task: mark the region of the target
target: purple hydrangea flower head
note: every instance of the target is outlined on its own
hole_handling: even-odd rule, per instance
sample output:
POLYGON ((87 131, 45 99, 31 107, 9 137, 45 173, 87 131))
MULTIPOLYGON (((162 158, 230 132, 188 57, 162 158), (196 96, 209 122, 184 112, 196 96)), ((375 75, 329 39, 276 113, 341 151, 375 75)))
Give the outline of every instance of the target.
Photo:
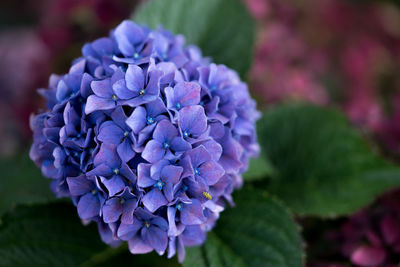
POLYGON ((99 39, 82 47, 82 57, 74 61, 68 74, 50 77, 49 89, 41 89, 40 93, 47 99, 47 111, 31 117, 31 127, 34 132, 34 141, 29 156, 41 168, 43 175, 52 180, 51 188, 58 197, 71 197, 82 220, 96 222, 103 241, 113 246, 127 240, 131 253, 146 253, 154 250, 161 255, 167 252, 169 258, 177 253, 180 261, 184 259, 185 252, 184 247, 202 244, 226 205, 233 202, 231 193, 242 184, 241 174, 247 169, 249 158, 257 155, 259 150, 256 137, 255 124, 259 114, 245 84, 241 81, 236 72, 223 65, 215 65, 202 56, 200 49, 194 46, 185 46, 183 36, 176 36, 161 28, 155 31, 125 20, 108 37, 99 39))

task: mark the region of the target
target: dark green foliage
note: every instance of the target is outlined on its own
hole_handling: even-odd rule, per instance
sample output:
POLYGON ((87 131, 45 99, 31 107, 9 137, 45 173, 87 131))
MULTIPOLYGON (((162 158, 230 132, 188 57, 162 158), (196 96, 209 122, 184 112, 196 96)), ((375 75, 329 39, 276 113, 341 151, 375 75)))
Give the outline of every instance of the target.
POLYGON ((372 149, 358 132, 350 126, 346 118, 336 110, 296 104, 276 108, 266 113, 259 124, 259 137, 265 156, 269 158, 279 175, 277 179, 271 179, 267 189, 286 202, 295 213, 305 215, 330 216, 337 216, 354 212, 372 201, 376 196, 389 188, 400 185, 400 173, 399 169, 386 162, 372 149))
POLYGON ((280 266, 301 266, 303 259, 303 248, 298 227, 292 219, 285 207, 276 201, 267 194, 261 190, 249 187, 246 187, 234 194, 236 207, 230 208, 223 212, 217 223, 217 227, 209 234, 206 243, 201 247, 187 249, 187 257, 184 263, 185 267, 200 266, 226 267, 237 266, 280 266))
POLYGON ((199 46, 202 50, 204 56, 211 56, 214 62, 220 64, 224 64, 240 73, 243 79, 250 68, 253 54, 253 48, 255 36, 255 31, 254 22, 241 1, 236 0, 154 0, 146 3, 138 9, 136 14, 133 16, 133 20, 138 23, 147 25, 154 29, 161 25, 166 29, 178 34, 183 34, 187 40, 187 44, 194 44, 199 46))

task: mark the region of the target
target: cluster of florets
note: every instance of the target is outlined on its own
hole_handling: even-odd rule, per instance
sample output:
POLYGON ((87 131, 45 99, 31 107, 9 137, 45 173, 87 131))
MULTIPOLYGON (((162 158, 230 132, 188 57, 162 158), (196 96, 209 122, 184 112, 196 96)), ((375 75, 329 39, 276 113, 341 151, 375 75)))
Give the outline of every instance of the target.
POLYGON ((258 116, 254 102, 250 97, 246 84, 240 81, 237 73, 222 65, 217 65, 202 57, 201 52, 196 46, 184 46, 184 38, 161 29, 154 31, 125 20, 106 38, 101 38, 82 48, 83 57, 75 60, 68 74, 50 77, 49 89, 40 91, 47 99, 48 111, 33 117, 30 123, 35 135, 30 155, 46 177, 52 178, 52 189, 59 197, 70 196, 77 207, 80 218, 85 221, 96 221, 103 241, 116 246, 122 241, 128 241, 131 253, 146 253, 154 250, 162 255, 168 248, 168 256, 172 257, 177 252, 181 261, 184 256, 184 247, 204 243, 206 232, 212 228, 227 202, 232 202, 231 195, 233 189, 241 185, 241 174, 247 169, 249 157, 259 153, 255 130, 255 122, 258 116))

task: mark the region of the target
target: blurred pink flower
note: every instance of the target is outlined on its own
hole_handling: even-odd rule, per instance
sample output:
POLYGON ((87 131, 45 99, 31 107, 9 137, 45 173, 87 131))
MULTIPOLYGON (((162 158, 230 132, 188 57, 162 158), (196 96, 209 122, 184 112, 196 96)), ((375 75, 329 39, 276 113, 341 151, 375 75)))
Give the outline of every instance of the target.
POLYGON ((51 1, 47 0, 41 11, 41 18, 39 24, 39 33, 52 51, 57 54, 66 49, 73 44, 77 42, 83 42, 108 33, 109 29, 118 24, 123 19, 128 17, 139 0, 55 0, 51 1))
POLYGON ((304 44, 286 27, 278 23, 270 24, 260 33, 257 47, 255 60, 252 71, 251 77, 254 91, 263 97, 266 102, 276 102, 287 98, 299 100, 307 100, 315 103, 324 104, 327 102, 327 92, 314 79, 311 69, 296 65, 295 62, 307 62, 304 44))
MULTIPOLYGON (((0 156, 15 154, 20 149, 24 149, 30 141, 31 137, 29 126, 29 115, 38 108, 40 99, 36 91, 47 84, 47 78, 51 72, 64 72, 74 58, 80 54, 80 48, 83 43, 108 33, 111 28, 130 15, 134 7, 140 0, 24 0, 23 10, 22 14, 29 13, 35 23, 27 28, 10 28, 6 31, 0 32, 0 91, 1 95, 0 104, 0 156)), ((9 16, 13 17, 13 9, 18 10, 18 4, 11 3, 5 5, 11 9, 9 16)))
POLYGON ((400 96, 400 10, 388 3, 366 2, 361 3, 345 0, 246 0, 250 10, 259 21, 259 34, 254 65, 251 74, 252 90, 264 100, 264 104, 271 104, 290 99, 310 101, 317 104, 338 106, 348 113, 350 119, 357 125, 377 136, 383 147, 400 155, 398 127, 397 102, 393 101, 396 95, 400 96))
POLYGON ((344 265, 349 262, 356 266, 365 267, 378 267, 382 266, 389 267, 396 267, 400 258, 400 192, 399 190, 388 193, 380 198, 376 203, 353 215, 341 222, 337 228, 328 229, 323 235, 325 239, 325 245, 331 250, 329 256, 315 255, 309 260, 308 267, 330 267, 340 263, 344 265))
POLYGON ((350 97, 346 104, 344 108, 348 115, 351 120, 357 125, 361 127, 365 127, 369 129, 374 131, 378 131, 384 118, 384 115, 380 105, 379 101, 376 96, 372 95, 369 91, 358 91, 356 88, 353 92, 349 92, 350 97))
POLYGON ((16 105, 18 101, 29 99, 32 95, 31 88, 36 86, 48 76, 49 70, 48 64, 50 59, 45 45, 35 33, 33 29, 20 29, 4 32, 0 32, 0 58, 2 59, 0 62, 0 90, 2 97, 0 100, 4 104, 9 104, 14 101, 16 105))
POLYGON ((249 10, 251 13, 255 18, 260 19, 264 18, 268 13, 269 9, 269 2, 264 0, 244 0, 248 6, 249 10))
POLYGON ((16 149, 21 147, 27 143, 31 136, 28 122, 29 114, 35 110, 40 98, 36 95, 36 89, 46 82, 50 71, 49 68, 50 57, 46 47, 42 41, 38 37, 33 29, 13 29, 15 30, 4 32, 0 32, 0 93, 1 97, 0 102, 1 109, 0 132, 0 156, 13 154, 16 149))

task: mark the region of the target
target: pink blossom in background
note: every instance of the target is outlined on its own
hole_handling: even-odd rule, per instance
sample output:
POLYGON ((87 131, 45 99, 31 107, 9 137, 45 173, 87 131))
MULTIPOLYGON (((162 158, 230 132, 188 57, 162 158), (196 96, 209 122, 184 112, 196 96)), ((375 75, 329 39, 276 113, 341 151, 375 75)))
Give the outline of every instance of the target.
MULTIPOLYGON (((72 60, 79 55, 82 44, 97 37, 108 34, 109 30, 122 20, 130 16, 134 6, 140 1, 137 0, 23 0, 24 11, 32 17, 32 23, 24 27, 9 25, 6 31, 0 31, 0 89, 1 97, 0 102, 1 106, 0 123, 0 157, 12 155, 26 148, 31 138, 31 132, 29 128, 29 115, 41 106, 37 89, 47 85, 47 78, 51 72, 61 73, 66 71, 65 66, 69 66, 72 60)), ((10 10, 18 8, 16 3, 9 3, 10 10)))
POLYGON ((396 115, 398 102, 393 101, 400 93, 400 10, 388 3, 366 2, 359 3, 354 1, 343 0, 246 0, 250 10, 258 21, 259 31, 256 54, 251 74, 252 90, 268 104, 276 103, 290 99, 303 100, 318 104, 340 106, 355 124, 377 136, 385 149, 395 154, 400 152, 399 142, 400 138, 396 125, 392 125, 400 115, 396 115))
POLYGON ((338 230, 332 230, 327 234, 328 241, 336 245, 338 252, 356 266, 369 266, 374 267, 383 266, 392 267, 397 266, 400 258, 400 219, 399 215, 400 207, 399 191, 395 191, 387 194, 371 207, 364 210, 352 216, 344 222, 338 230))
POLYGON ((80 47, 76 42, 84 42, 108 33, 111 28, 119 23, 123 19, 129 17, 134 7, 139 1, 137 0, 61 0, 52 1, 46 0, 41 11, 40 20, 38 24, 38 30, 40 35, 52 51, 57 54, 66 49, 74 48, 73 44, 80 47))
POLYGON ((323 104, 327 103, 328 97, 326 92, 322 86, 314 79, 314 75, 311 68, 306 67, 301 63, 306 63, 308 60, 306 56, 306 49, 303 42, 297 38, 290 29, 279 23, 270 24, 259 34, 258 45, 256 49, 256 54, 251 74, 251 79, 255 93, 261 95, 266 102, 276 102, 286 98, 294 99, 307 100, 316 103, 323 104))
POLYGON ((351 120, 357 125, 361 127, 366 127, 374 131, 379 131, 379 130, 384 119, 384 115, 380 105, 379 100, 374 94, 366 90, 366 92, 354 90, 355 91, 350 92, 350 98, 345 104, 344 108, 348 115, 351 120))
POLYGON ((0 123, 0 156, 9 155, 13 154, 17 148, 22 148, 26 140, 30 138, 30 132, 28 122, 29 114, 35 110, 39 101, 36 92, 36 88, 48 80, 50 58, 46 46, 36 34, 34 29, 18 29, 11 31, 0 33, 0 96, 1 116, 0 123))

